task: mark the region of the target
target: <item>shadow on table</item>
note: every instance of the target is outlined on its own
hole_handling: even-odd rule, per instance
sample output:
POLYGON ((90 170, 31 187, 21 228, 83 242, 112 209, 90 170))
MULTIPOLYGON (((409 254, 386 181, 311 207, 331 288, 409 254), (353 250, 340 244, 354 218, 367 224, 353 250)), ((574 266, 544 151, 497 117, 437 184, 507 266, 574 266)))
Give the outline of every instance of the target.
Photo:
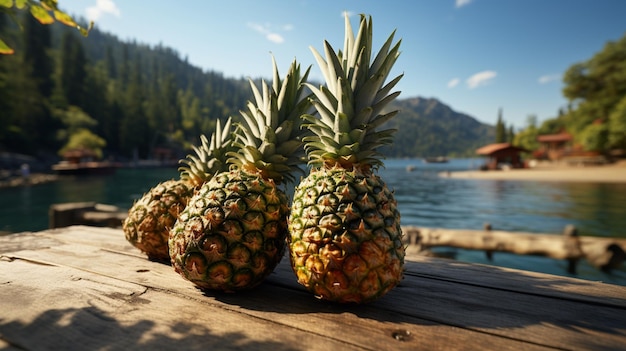
MULTIPOLYGON (((446 325, 506 336, 521 335, 523 339, 560 347, 572 343, 581 346, 611 345, 611 341, 598 337, 598 333, 626 336, 624 312, 626 308, 626 296, 617 296, 601 292, 588 281, 525 272, 496 267, 469 264, 443 259, 428 259, 421 262, 408 262, 405 278, 397 287, 375 302, 362 305, 333 303, 317 299, 294 280, 284 281, 289 265, 282 262, 276 270, 283 274, 272 274, 265 283, 253 290, 230 294, 205 291, 205 295, 231 305, 236 305, 246 309, 268 311, 286 314, 322 314, 337 315, 344 314, 385 322, 425 325, 446 325), (536 327, 555 334, 535 336, 536 330, 527 327, 536 327), (274 299, 276 303, 268 306, 267 301, 274 299)), ((344 318, 347 324, 350 318, 344 318)))
POLYGON ((283 351, 296 350, 292 347, 280 342, 262 342, 249 340, 245 335, 235 332, 218 335, 212 333, 210 327, 191 322, 176 322, 171 324, 168 330, 164 330, 153 321, 141 320, 131 325, 123 325, 114 319, 107 316, 107 312, 95 307, 48 310, 41 314, 33 321, 27 324, 13 321, 7 323, 0 318, 0 335, 6 335, 2 339, 16 349, 37 350, 41 349, 62 350, 78 350, 82 349, 97 350, 158 350, 169 349, 192 350, 214 350, 239 348, 243 350, 254 350, 258 349, 283 351), (19 339, 6 339, 8 334, 19 339))

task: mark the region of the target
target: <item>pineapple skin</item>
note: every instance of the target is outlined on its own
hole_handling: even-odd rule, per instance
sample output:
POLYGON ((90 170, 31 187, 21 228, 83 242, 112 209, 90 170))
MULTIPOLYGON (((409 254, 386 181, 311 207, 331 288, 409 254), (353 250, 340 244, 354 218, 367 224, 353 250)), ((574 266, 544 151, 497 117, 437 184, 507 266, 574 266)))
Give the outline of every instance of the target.
POLYGON ((252 174, 242 170, 232 170, 217 175, 203 185, 190 200, 187 206, 170 232, 169 245, 171 263, 176 272, 202 289, 215 290, 230 292, 253 288, 262 282, 274 269, 284 255, 286 247, 287 227, 286 218, 288 214, 287 195, 271 180, 264 179, 258 173, 252 174))
POLYGON ((194 187, 190 182, 183 180, 169 180, 158 184, 151 189, 133 204, 122 224, 122 228, 126 239, 134 246, 146 254, 150 260, 162 262, 170 262, 168 246, 169 232, 174 225, 180 212, 185 208, 194 191, 194 187))
POLYGON ((321 299, 344 303, 367 303, 380 298, 397 285, 402 280, 405 251, 400 224, 400 216, 393 194, 379 176, 370 172, 348 171, 340 167, 322 168, 311 172, 296 188, 288 223, 290 234, 289 241, 290 261, 298 282, 321 299))

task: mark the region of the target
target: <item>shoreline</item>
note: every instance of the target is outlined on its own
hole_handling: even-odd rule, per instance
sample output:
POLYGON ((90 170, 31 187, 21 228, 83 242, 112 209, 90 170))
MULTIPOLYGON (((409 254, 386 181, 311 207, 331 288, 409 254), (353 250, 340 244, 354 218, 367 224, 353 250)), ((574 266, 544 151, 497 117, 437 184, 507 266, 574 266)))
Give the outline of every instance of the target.
POLYGON ((35 185, 56 181, 59 179, 59 176, 55 174, 41 173, 33 173, 26 177, 19 176, 15 176, 4 180, 0 180, 0 188, 10 188, 15 187, 35 185))
POLYGON ((626 161, 621 161, 613 164, 590 166, 573 166, 557 164, 543 164, 534 168, 487 171, 475 170, 469 171, 447 172, 438 173, 441 178, 487 180, 540 181, 563 182, 585 182, 608 183, 626 183, 626 161))

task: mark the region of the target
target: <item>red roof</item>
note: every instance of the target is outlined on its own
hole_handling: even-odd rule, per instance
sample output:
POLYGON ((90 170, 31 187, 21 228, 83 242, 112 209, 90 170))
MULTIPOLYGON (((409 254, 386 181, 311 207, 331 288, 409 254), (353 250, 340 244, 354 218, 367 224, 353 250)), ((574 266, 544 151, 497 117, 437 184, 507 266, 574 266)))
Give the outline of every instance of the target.
POLYGON ((480 155, 490 155, 498 151, 509 149, 519 151, 526 151, 525 149, 511 145, 510 143, 498 143, 494 144, 490 144, 482 147, 476 150, 476 153, 480 155))
POLYGON ((540 135, 537 137, 537 141, 542 142, 566 142, 572 140, 572 135, 567 132, 563 132, 556 134, 552 134, 540 135))
POLYGON ((73 149, 69 149, 63 153, 63 157, 67 159, 72 158, 74 158, 95 157, 96 153, 93 151, 89 149, 83 148, 77 148, 73 149))

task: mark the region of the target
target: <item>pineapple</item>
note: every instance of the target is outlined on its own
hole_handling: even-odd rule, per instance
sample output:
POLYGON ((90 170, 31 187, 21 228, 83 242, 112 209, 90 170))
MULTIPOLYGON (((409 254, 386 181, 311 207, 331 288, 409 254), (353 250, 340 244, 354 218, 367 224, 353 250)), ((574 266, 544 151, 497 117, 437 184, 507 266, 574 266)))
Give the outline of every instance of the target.
POLYGON ((398 111, 383 113, 384 107, 398 96, 400 92, 389 93, 403 75, 383 85, 399 54, 399 42, 392 46, 394 31, 383 45, 375 59, 371 62, 372 20, 361 15, 359 30, 355 39, 349 19, 346 15, 344 51, 336 53, 329 43, 325 42, 325 60, 315 49, 311 48, 327 84, 318 88, 308 85, 315 96, 313 103, 320 116, 304 115, 305 125, 315 134, 303 139, 311 168, 310 174, 296 187, 290 215, 288 219, 290 262, 299 282, 319 298, 337 302, 367 303, 381 297, 398 284, 402 278, 405 252, 400 225, 400 215, 393 194, 376 172, 378 166, 383 166, 382 156, 376 148, 391 143, 394 130, 376 131, 380 126, 394 116, 398 111))
POLYGON ((311 104, 304 92, 304 84, 310 68, 301 76, 299 63, 293 62, 284 80, 280 79, 275 61, 273 59, 273 84, 271 88, 263 81, 261 93, 250 79, 254 102, 248 101, 247 110, 241 112, 242 120, 235 132, 236 138, 234 144, 237 150, 229 154, 230 171, 218 174, 202 186, 191 199, 170 233, 169 246, 172 265, 178 273, 202 289, 217 290, 230 292, 251 288, 261 283, 280 261, 285 252, 287 231, 288 199, 280 184, 294 180, 293 174, 305 158, 301 139, 306 130, 300 128, 302 121, 300 116, 310 110, 311 104))
POLYGON ((170 263, 168 245, 169 231, 175 223, 179 214, 186 206, 188 201, 196 190, 216 173, 226 170, 226 153, 232 149, 231 131, 231 119, 229 118, 222 129, 219 119, 216 128, 211 138, 210 144, 205 136, 201 134, 201 147, 193 146, 195 155, 191 154, 179 162, 185 164, 179 168, 180 173, 180 179, 171 179, 158 184, 152 188, 131 206, 127 217, 123 222, 123 230, 128 241, 147 255, 150 260, 170 263))

